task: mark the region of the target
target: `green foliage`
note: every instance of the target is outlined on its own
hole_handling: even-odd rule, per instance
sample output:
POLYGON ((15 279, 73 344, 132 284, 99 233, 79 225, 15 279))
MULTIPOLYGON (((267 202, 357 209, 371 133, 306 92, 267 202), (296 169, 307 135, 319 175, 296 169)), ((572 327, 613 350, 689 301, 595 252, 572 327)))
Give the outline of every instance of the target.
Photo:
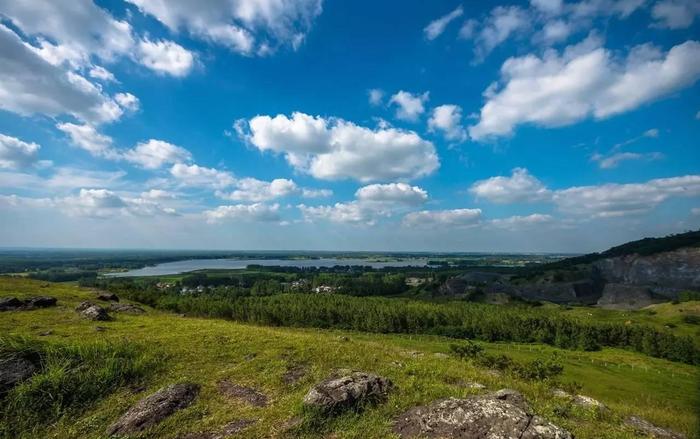
POLYGON ((700 301, 700 292, 694 291, 684 291, 680 293, 679 294, 678 301, 681 302, 696 301, 700 301))
POLYGON ((11 390, 0 399, 0 438, 7 439, 19 437, 20 432, 37 431, 63 417, 78 414, 92 404, 120 387, 141 382, 153 373, 155 364, 155 353, 145 354, 141 348, 128 343, 82 343, 78 341, 55 343, 43 343, 28 338, 12 337, 1 337, 0 342, 0 358, 18 356, 29 359, 39 366, 39 372, 11 390))
POLYGON ((696 325, 700 325, 700 315, 696 315, 688 314, 682 317, 682 320, 684 323, 696 325))
POLYGON ((334 294, 283 294, 266 297, 229 298, 206 295, 195 297, 152 291, 125 289, 115 291, 118 295, 169 311, 194 315, 225 318, 265 325, 348 329, 371 332, 431 334, 463 339, 476 339, 486 341, 544 342, 565 349, 597 350, 602 346, 630 349, 656 357, 692 364, 700 364, 700 352, 691 337, 681 337, 644 325, 626 325, 622 323, 583 321, 560 316, 557 312, 534 307, 516 306, 508 307, 476 303, 455 302, 440 304, 399 299, 375 298, 357 298, 334 294))
POLYGON ((533 381, 542 381, 551 379, 557 377, 562 373, 564 368, 560 360, 554 355, 545 359, 537 358, 531 361, 519 362, 504 354, 490 354, 485 352, 483 346, 468 341, 464 344, 451 344, 450 347, 451 352, 463 359, 471 361, 478 366, 510 373, 520 378, 533 381))

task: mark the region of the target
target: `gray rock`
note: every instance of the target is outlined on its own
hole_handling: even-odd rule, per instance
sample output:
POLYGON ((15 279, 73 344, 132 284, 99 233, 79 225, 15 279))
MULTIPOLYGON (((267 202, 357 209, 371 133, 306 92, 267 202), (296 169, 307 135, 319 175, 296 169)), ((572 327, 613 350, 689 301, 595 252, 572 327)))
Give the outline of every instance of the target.
POLYGON ((570 433, 538 416, 530 414, 529 411, 507 401, 508 397, 515 402, 524 402, 524 397, 515 398, 512 390, 505 389, 504 392, 483 396, 476 396, 464 399, 451 398, 435 401, 429 405, 412 408, 395 419, 393 432, 402 438, 418 438, 501 439, 573 439, 570 433), (507 399, 502 399, 496 396, 497 395, 507 399))
POLYGON ((658 427, 643 419, 633 416, 631 416, 625 419, 625 424, 633 428, 637 432, 648 436, 649 437, 657 439, 685 439, 685 436, 679 433, 658 427))
POLYGON ((282 381, 287 385, 293 385, 297 383, 301 380, 307 375, 308 371, 308 367, 304 365, 295 365, 288 368, 282 377, 282 381))
POLYGON ((87 302, 81 302, 76 309, 82 317, 95 321, 106 321, 110 320, 110 316, 108 315, 107 310, 102 307, 98 305, 87 302))
POLYGON ((25 358, 19 357, 10 357, 8 358, 0 359, 0 394, 3 394, 10 390, 18 384, 34 375, 38 370, 37 366, 31 361, 25 358))
POLYGON ((38 296, 36 297, 31 297, 25 300, 25 304, 30 308, 43 308, 55 306, 58 300, 54 297, 46 296, 38 296))
POLYGON ((268 399, 264 393, 250 387, 239 385, 228 380, 222 380, 217 385, 219 392, 225 396, 241 400, 256 407, 263 407, 267 405, 268 399))
POLYGON ((676 298, 678 292, 685 290, 700 290, 700 247, 689 247, 667 252, 659 253, 647 256, 643 256, 635 254, 620 257, 608 258, 594 262, 594 266, 599 270, 607 282, 646 286, 652 289, 655 293, 663 295, 670 299, 676 298))
POLYGON ((110 311, 121 313, 137 315, 140 314, 144 314, 146 311, 142 308, 132 304, 126 304, 112 303, 110 306, 110 311))
POLYGON ((98 292, 97 298, 98 300, 119 302, 119 299, 117 295, 113 293, 107 292, 98 292))
POLYGON ((340 410, 365 404, 384 400, 393 385, 389 379, 370 373, 360 372, 355 372, 345 376, 328 378, 315 386, 305 395, 303 402, 305 406, 326 411, 340 410))
POLYGON ((20 300, 15 297, 4 297, 0 299, 0 311, 11 311, 19 309, 24 306, 24 302, 20 300))
POLYGON ((55 306, 57 302, 57 298, 46 296, 35 296, 37 297, 32 297, 22 300, 12 297, 0 298, 0 311, 30 310, 33 309, 55 306))
POLYGON ((171 385, 161 389, 155 393, 141 400, 133 406, 118 420, 107 429, 107 435, 120 436, 140 432, 160 422, 177 411, 186 408, 194 401, 198 394, 200 389, 200 385, 189 383, 171 385))
POLYGON ((486 396, 486 398, 495 399, 507 402, 520 408, 524 410, 529 411, 530 409, 529 405, 525 397, 519 392, 515 390, 505 388, 507 389, 501 389, 497 391, 486 396))

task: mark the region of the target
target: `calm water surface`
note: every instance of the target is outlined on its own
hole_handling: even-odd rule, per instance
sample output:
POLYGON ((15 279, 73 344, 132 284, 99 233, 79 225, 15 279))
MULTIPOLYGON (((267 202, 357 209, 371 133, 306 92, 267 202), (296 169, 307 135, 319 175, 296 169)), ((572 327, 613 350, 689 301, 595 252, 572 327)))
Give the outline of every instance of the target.
POLYGON ((319 259, 292 260, 280 259, 199 259, 168 262, 120 273, 112 273, 107 275, 117 277, 148 276, 154 276, 176 274, 198 270, 209 269, 244 269, 249 265, 276 266, 301 267, 332 267, 337 265, 348 266, 369 266, 374 268, 393 267, 405 267, 409 266, 424 267, 428 265, 428 259, 422 258, 385 262, 371 262, 365 259, 350 259, 323 258, 319 259))

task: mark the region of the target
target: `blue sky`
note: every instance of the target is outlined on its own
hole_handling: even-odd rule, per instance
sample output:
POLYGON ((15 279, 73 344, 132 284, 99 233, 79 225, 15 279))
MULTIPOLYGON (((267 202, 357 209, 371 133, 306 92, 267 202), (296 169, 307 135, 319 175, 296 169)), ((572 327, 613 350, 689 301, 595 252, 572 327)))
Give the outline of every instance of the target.
POLYGON ((0 246, 37 246, 163 248, 584 252, 643 237, 700 228, 700 2, 696 0, 606 0, 507 2, 386 2, 299 0, 210 0, 206 9, 193 0, 74 1, 67 5, 47 0, 0 0, 0 246))

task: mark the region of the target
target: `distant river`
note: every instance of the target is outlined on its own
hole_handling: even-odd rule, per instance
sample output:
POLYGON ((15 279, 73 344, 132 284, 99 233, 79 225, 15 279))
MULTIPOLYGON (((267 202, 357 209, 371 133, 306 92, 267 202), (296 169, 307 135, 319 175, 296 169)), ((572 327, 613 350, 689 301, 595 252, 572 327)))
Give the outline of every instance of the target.
POLYGON ((363 259, 351 259, 322 258, 318 259, 303 259, 299 260, 279 259, 198 259, 168 262, 120 273, 110 273, 106 276, 119 277, 150 276, 158 276, 176 274, 199 270, 210 269, 244 269, 249 265, 274 266, 297 267, 332 267, 337 265, 346 266, 369 266, 374 268, 393 267, 406 267, 410 266, 423 267, 428 266, 428 259, 423 258, 409 259, 387 262, 376 262, 363 259))

